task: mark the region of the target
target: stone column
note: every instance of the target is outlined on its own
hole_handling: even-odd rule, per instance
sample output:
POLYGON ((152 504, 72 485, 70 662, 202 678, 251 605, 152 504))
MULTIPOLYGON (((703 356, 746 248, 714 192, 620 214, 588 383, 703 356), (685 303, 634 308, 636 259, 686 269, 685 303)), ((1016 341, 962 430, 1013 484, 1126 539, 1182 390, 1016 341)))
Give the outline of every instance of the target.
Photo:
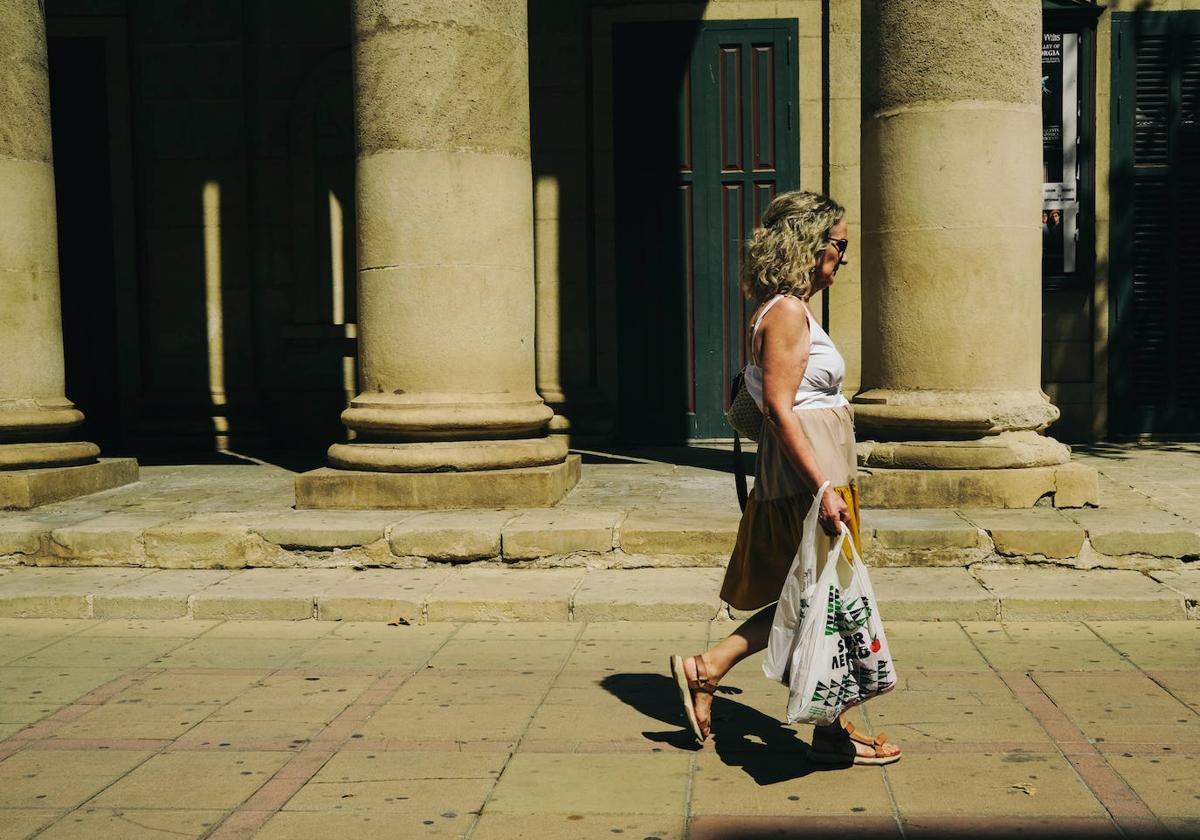
POLYGON ((1095 502, 1095 475, 1068 465, 1069 448, 1041 434, 1060 414, 1040 389, 1041 303, 1040 267, 1041 137, 1040 78, 1041 5, 1037 0, 966 0, 954 4, 927 0, 878 0, 863 4, 863 115, 862 138, 863 238, 863 387, 854 400, 859 437, 875 439, 861 447, 860 461, 870 474, 864 484, 865 504, 877 506, 938 506, 950 503, 1026 507, 1048 493, 1061 506, 1095 502))
POLYGON ((27 508, 138 480, 136 462, 131 459, 98 461, 99 449, 95 444, 72 439, 72 432, 85 418, 65 396, 64 361, 59 290, 56 216, 45 23, 39 0, 14 0, 0 4, 0 508, 27 508))
POLYGON ((296 482, 299 507, 449 507, 546 505, 558 500, 578 477, 578 459, 569 459, 564 439, 544 433, 552 412, 535 392, 533 226, 529 122, 529 65, 525 0, 355 0, 354 53, 356 99, 360 393, 341 417, 356 439, 329 448, 330 469, 307 473, 296 482))

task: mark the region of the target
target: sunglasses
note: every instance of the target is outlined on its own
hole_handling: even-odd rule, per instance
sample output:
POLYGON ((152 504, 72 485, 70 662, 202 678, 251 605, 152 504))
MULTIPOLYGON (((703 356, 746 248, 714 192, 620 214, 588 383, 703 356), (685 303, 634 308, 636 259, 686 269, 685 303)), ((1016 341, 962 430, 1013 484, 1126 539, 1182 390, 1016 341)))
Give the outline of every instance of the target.
POLYGON ((837 248, 840 257, 845 255, 848 248, 849 243, 848 239, 843 238, 843 239, 832 240, 832 239, 826 241, 826 245, 831 244, 837 248))

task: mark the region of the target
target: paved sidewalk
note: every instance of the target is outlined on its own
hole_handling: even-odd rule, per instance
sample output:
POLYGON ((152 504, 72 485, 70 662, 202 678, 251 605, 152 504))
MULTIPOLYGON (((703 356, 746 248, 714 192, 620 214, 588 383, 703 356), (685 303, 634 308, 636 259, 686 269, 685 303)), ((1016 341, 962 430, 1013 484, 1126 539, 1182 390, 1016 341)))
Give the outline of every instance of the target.
MULTIPOLYGON (((489 511, 294 511, 293 471, 268 464, 144 466, 140 483, 25 512, 0 512, 0 566, 134 566, 179 569, 386 567, 423 568, 483 562, 509 567, 626 568, 723 567, 733 543, 739 517, 727 452, 709 449, 678 449, 590 458, 577 488, 552 509, 489 511)), ((965 568, 990 564, 1034 564, 1086 569, 1182 572, 1200 557, 1200 444, 1102 445, 1077 453, 1076 460, 1100 471, 1100 509, 956 510, 867 510, 864 514, 864 553, 872 566, 965 568)))
POLYGON ((822 769, 805 761, 808 727, 780 725, 786 691, 761 677, 756 656, 728 677, 715 704, 714 740, 698 751, 689 744, 665 662, 670 652, 696 652, 731 628, 730 622, 450 623, 392 627, 382 623, 0 619, 0 838, 325 838, 438 838, 570 840, 615 837, 704 840, 752 838, 1031 836, 1200 836, 1200 622, 888 623, 901 684, 854 714, 869 733, 884 729, 906 749, 903 761, 886 768, 822 769))

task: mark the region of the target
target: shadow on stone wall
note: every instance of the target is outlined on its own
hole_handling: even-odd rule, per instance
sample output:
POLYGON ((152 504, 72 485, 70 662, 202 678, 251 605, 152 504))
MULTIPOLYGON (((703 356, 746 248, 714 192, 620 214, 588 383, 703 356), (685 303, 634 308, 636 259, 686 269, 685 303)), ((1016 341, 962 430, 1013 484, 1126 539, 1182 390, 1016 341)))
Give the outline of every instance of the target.
POLYGON ((88 416, 88 430, 112 455, 118 451, 154 461, 178 452, 187 461, 226 446, 259 457, 277 450, 323 450, 346 435, 338 416, 354 390, 355 304, 353 93, 350 69, 350 0, 302 0, 283 13, 268 0, 213 0, 201 4, 129 0, 125 13, 79 21, 89 5, 73 0, 48 0, 49 31, 63 33, 51 57, 53 124, 59 163, 62 286, 68 394, 88 416), (98 86, 79 63, 97 42, 107 56, 91 63, 102 88, 125 100, 126 153, 132 148, 132 175, 110 188, 134 194, 130 217, 107 212, 105 139, 122 112, 88 92, 98 86), (130 263, 114 265, 108 221, 122 234, 132 227, 136 253, 130 263), (121 311, 115 312, 113 285, 130 291, 121 311))

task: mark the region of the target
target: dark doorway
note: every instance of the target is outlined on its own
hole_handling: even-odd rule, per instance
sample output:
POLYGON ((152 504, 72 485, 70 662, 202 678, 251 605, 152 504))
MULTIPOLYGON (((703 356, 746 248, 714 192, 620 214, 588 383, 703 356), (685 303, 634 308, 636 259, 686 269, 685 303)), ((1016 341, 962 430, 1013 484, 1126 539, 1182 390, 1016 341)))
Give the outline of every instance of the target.
POLYGON ((67 395, 85 415, 85 425, 78 435, 110 451, 121 447, 120 390, 118 361, 117 298, 113 238, 113 203, 110 164, 109 111, 105 37, 49 37, 48 43, 59 253, 59 263, 67 395))
POLYGON ((730 438, 723 414, 731 375, 746 362, 746 308, 737 287, 743 244, 775 192, 797 188, 799 168, 795 20, 617 24, 613 30, 614 146, 621 436, 626 440, 668 442, 730 438))

